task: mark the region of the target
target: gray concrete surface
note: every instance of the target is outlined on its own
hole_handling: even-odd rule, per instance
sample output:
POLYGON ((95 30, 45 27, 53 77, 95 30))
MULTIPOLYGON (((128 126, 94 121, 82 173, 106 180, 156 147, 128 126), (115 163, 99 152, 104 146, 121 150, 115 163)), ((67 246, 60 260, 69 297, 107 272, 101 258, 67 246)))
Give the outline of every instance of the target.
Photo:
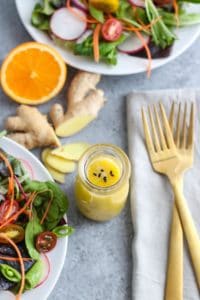
MULTIPOLYGON (((70 201, 70 208, 68 214, 69 222, 76 228, 76 232, 69 240, 69 244, 68 251, 63 271, 55 288, 48 300, 127 300, 131 299, 131 272, 132 268, 131 253, 131 243, 133 235, 130 213, 129 203, 120 216, 109 222, 101 224, 94 223, 81 216, 77 211, 74 203, 73 186, 74 176, 67 176, 64 188, 69 195, 70 201)), ((165 66, 154 71, 150 79, 147 79, 145 74, 121 77, 103 77, 102 81, 100 85, 104 89, 108 101, 97 120, 79 134, 66 140, 67 142, 76 141, 85 141, 93 143, 106 142, 117 144, 126 150, 127 146, 126 125, 126 113, 125 96, 131 89, 143 89, 143 90, 159 88, 192 87, 199 87, 200 83, 200 40, 198 40, 189 50, 174 61, 165 66)), ((18 17, 15 6, 14 0, 0 0, 0 63, 4 58, 7 52, 19 44, 31 40, 31 38, 24 29, 18 17)), ((14 114, 17 104, 8 99, 0 90, 0 128, 3 128, 4 121, 7 115, 14 114)), ((47 112, 51 104, 57 101, 64 104, 67 86, 64 91, 55 99, 50 103, 40 106, 41 111, 47 112)), ((69 67, 69 80, 76 71, 69 67)), ((39 157, 39 151, 33 151, 39 157)))

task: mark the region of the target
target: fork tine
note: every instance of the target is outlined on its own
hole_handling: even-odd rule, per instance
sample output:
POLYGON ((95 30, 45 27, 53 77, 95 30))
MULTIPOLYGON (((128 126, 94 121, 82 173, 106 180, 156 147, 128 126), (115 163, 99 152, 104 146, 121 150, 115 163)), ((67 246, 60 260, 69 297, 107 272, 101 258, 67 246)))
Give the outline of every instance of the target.
POLYGON ((189 128, 188 133, 188 143, 187 147, 190 148, 192 148, 194 144, 194 103, 191 104, 190 120, 189 128))
POLYGON ((155 152, 153 143, 150 132, 146 116, 143 107, 142 109, 142 116, 143 126, 145 137, 146 142, 148 150, 150 157, 155 152))
POLYGON ((181 113, 181 103, 179 103, 179 107, 177 119, 177 124, 176 128, 177 126, 176 130, 175 143, 178 149, 180 146, 180 129, 181 113))
POLYGON ((174 146, 173 135, 171 130, 170 127, 167 117, 164 107, 162 104, 163 103, 159 103, 163 121, 163 126, 165 130, 166 135, 164 136, 166 136, 166 140, 169 147, 170 148, 172 148, 174 146))
POLYGON ((187 132, 186 118, 187 114, 187 103, 185 103, 184 110, 183 124, 182 127, 182 137, 181 148, 186 148, 187 132))
POLYGON ((169 119, 169 123, 172 134, 173 134, 174 128, 174 120, 175 106, 175 102, 173 102, 171 107, 169 119))
POLYGON ((149 116, 151 124, 151 126, 153 134, 154 142, 155 144, 155 148, 157 152, 161 150, 161 149, 158 136, 157 131, 155 125, 155 124, 152 113, 150 107, 148 107, 149 116))
POLYGON ((165 138, 161 124, 160 118, 156 107, 154 104, 154 110, 156 118, 158 128, 160 137, 161 145, 161 146, 163 150, 167 149, 167 146, 165 138))

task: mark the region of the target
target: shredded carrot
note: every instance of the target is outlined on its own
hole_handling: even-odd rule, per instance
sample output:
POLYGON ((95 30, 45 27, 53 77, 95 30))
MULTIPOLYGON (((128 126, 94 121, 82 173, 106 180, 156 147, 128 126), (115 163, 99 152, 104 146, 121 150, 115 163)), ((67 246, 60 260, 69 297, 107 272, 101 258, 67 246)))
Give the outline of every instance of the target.
MULTIPOLYGON (((0 260, 13 261, 19 261, 19 258, 15 257, 5 256, 0 256, 0 260)), ((25 261, 30 261, 33 259, 29 258, 26 258, 22 257, 22 260, 25 261)))
POLYGON ((40 222, 41 226, 42 225, 47 216, 53 200, 53 194, 51 190, 49 190, 50 194, 51 194, 51 198, 48 204, 43 216, 40 222))
POLYGON ((124 22, 128 25, 130 26, 128 27, 124 26, 123 29, 128 31, 132 31, 134 29, 136 31, 144 31, 148 30, 152 26, 158 22, 161 18, 161 16, 160 16, 156 18, 148 24, 146 25, 142 23, 141 26, 142 27, 137 28, 139 27, 134 27, 134 26, 127 22, 124 22))
POLYGON ((9 238, 4 234, 2 233, 0 233, 0 237, 3 239, 5 239, 8 243, 12 245, 12 246, 15 250, 18 256, 20 265, 21 273, 21 281, 19 290, 17 295, 16 296, 16 300, 20 300, 21 298, 21 296, 23 292, 25 284, 25 269, 23 259, 21 255, 21 253, 17 245, 9 238))
POLYGON ((151 69, 152 59, 151 52, 148 46, 140 32, 136 32, 138 31, 135 32, 138 37, 141 41, 145 49, 147 56, 148 60, 147 73, 147 77, 149 78, 151 74, 151 69))
POLYGON ((179 26, 179 8, 177 0, 173 0, 173 6, 175 13, 176 23, 177 21, 177 26, 179 26))
POLYGON ((135 27, 131 25, 129 27, 123 26, 123 29, 129 31, 135 31, 133 32, 138 31, 144 31, 144 29, 142 28, 135 27))
POLYGON ((101 24, 97 24, 95 30, 94 28, 93 39, 93 46, 94 58, 95 62, 99 62, 100 56, 99 41, 100 34, 101 28, 101 24))
POLYGON ((10 214, 12 210, 14 198, 14 173, 11 165, 8 159, 4 155, 1 151, 0 153, 0 157, 5 163, 5 164, 7 167, 10 173, 10 177, 8 179, 8 196, 12 198, 11 199, 8 210, 3 218, 3 219, 7 219, 7 218, 10 214))
POLYGON ((1 225, 0 224, 0 229, 2 228, 17 218, 18 218, 19 214, 20 216, 32 202, 33 201, 34 201, 36 194, 37 193, 33 193, 33 195, 32 193, 29 199, 25 204, 19 211, 14 214, 9 218, 1 225))
POLYGON ((8 177, 8 194, 7 192, 8 196, 12 195, 12 194, 14 190, 14 179, 13 181, 11 177, 8 177))
POLYGON ((66 5, 66 6, 71 13, 82 21, 86 22, 87 23, 94 24, 98 23, 98 21, 92 18, 89 19, 89 18, 84 17, 77 13, 71 5, 71 1, 69 0, 67 0, 66 5))

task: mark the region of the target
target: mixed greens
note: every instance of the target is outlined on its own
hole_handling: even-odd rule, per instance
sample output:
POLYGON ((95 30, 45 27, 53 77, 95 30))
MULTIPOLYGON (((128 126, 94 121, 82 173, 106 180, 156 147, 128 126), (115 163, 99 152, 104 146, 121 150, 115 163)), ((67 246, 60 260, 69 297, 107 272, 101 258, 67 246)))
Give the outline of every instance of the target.
POLYGON ((45 253, 53 249, 56 245, 58 238, 66 237, 73 232, 73 228, 66 224, 63 218, 68 208, 68 199, 66 195, 56 183, 50 181, 42 182, 31 179, 28 173, 22 165, 21 161, 0 149, 0 290, 11 290, 17 294, 19 300, 19 295, 26 290, 32 289, 46 280, 49 272, 50 264, 45 253))
POLYGON ((177 38, 173 30, 175 27, 188 26, 200 23, 200 13, 188 13, 183 2, 187 2, 199 4, 200 0, 116 0, 82 0, 84 1, 76 0, 42 0, 36 4, 32 13, 31 21, 32 25, 50 35, 56 43, 69 49, 76 55, 88 57, 92 57, 96 62, 103 61, 110 65, 116 65, 118 52, 134 55, 140 55, 140 51, 145 51, 148 58, 152 59, 151 47, 157 47, 157 52, 172 46, 174 42, 177 38))

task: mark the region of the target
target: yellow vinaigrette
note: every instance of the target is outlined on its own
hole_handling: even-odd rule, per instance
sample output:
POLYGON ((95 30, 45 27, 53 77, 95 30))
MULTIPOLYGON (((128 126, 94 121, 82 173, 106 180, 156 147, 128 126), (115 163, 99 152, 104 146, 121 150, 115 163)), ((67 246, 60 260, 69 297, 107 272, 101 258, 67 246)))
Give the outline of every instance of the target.
POLYGON ((91 161, 87 167, 87 177, 90 182, 98 187, 110 187, 116 184, 119 180, 121 176, 121 171, 119 166, 115 160, 111 158, 107 157, 99 157, 91 161))

